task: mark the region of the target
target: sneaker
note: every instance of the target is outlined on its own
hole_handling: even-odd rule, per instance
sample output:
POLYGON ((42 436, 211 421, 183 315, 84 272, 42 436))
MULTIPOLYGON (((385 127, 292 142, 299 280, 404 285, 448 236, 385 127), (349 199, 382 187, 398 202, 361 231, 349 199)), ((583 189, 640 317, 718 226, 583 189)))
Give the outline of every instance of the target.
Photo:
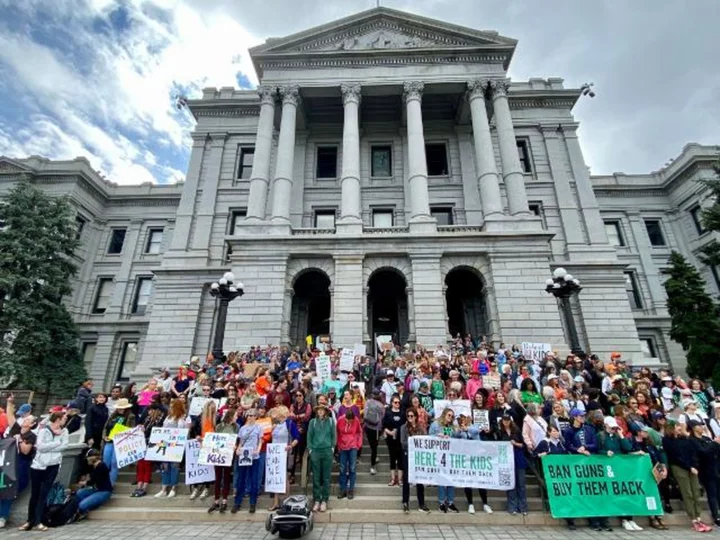
POLYGON ((235 514, 240 510, 241 506, 242 505, 236 504, 234 504, 231 510, 231 513, 234 514, 235 514))
POLYGON ((483 511, 488 514, 492 514, 493 512, 492 508, 487 504, 484 504, 483 507, 483 511))
POLYGON ((130 497, 133 498, 139 497, 138 496, 138 494, 139 490, 137 489, 136 489, 131 493, 130 497))
POLYGON ((256 511, 256 505, 252 504, 249 507, 249 512, 250 514, 254 514, 256 511))
POLYGON ((209 508, 207 512, 210 514, 218 510, 219 510, 219 504, 217 503, 213 503, 209 508))
POLYGON ((720 517, 716 518, 714 520, 715 525, 720 527, 720 517))
POLYGON ((143 497, 147 495, 147 493, 145 489, 142 489, 138 491, 137 497, 143 497))
POLYGON ((327 511, 327 504, 324 500, 320 505, 320 512, 323 513, 327 511))
POLYGON ((224 503, 221 503, 219 510, 220 513, 225 513, 227 510, 227 506, 228 506, 226 502, 222 502, 224 503))
POLYGON ((700 521, 693 521, 692 526, 693 529, 697 532, 707 532, 706 528, 705 527, 700 521))
POLYGON ((195 500, 199 494, 199 490, 192 487, 189 499, 191 500, 195 500))
POLYGON ((375 475, 377 474, 376 468, 372 467, 370 469, 370 475, 374 476, 375 475))
POLYGON ((629 523, 635 531, 643 531, 644 529, 637 524, 634 520, 630 520, 629 523))
POLYGON ((200 495, 200 499, 202 500, 206 499, 209 495, 209 490, 206 488, 205 487, 200 495))
POLYGON ((459 512, 458 508, 453 504, 455 503, 450 503, 447 508, 448 508, 448 511, 454 513, 459 513, 459 512))
POLYGON ((5 518, 0 518, 0 529, 5 528, 7 524, 7 522, 5 518))
POLYGON ((468 513, 471 514, 475 514, 475 509, 473 504, 469 504, 468 507, 468 513))
POLYGON ((700 520, 698 520, 698 522, 704 530, 703 532, 709 532, 713 530, 713 527, 706 524, 700 520))
POLYGON ((345 498, 346 496, 347 498, 347 492, 345 491, 341 491, 339 495, 336 497, 340 500, 345 498))
POLYGON ((447 513, 448 510, 446 505, 443 503, 442 502, 439 506, 439 511, 443 513, 447 513))
POLYGON ((354 490, 350 490, 347 495, 347 497, 349 500, 353 500, 354 498, 354 490))
POLYGON ((176 495, 176 489, 174 488, 172 488, 169 493, 168 492, 167 498, 174 498, 176 495))
POLYGON ((409 514, 410 510, 408 504, 403 504, 403 511, 405 514, 409 514))
POLYGON ((313 506, 312 511, 315 512, 319 512, 320 507, 320 503, 316 501, 313 506))
POLYGON ((635 530, 630 521, 626 520, 622 520, 622 526, 625 530, 630 531, 631 531, 635 530))
POLYGON ((419 513, 428 514, 430 513, 430 509, 425 505, 423 505, 418 508, 419 513))
POLYGON ((157 493, 154 497, 155 498, 165 498, 167 494, 165 488, 161 488, 161 491, 157 493))

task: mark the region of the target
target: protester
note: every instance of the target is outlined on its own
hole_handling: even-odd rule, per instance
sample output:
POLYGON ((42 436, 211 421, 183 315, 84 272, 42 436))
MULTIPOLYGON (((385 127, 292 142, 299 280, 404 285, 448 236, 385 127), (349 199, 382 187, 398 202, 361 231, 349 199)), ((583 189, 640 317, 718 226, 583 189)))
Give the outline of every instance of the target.
POLYGON ((380 390, 375 389, 366 403, 363 416, 364 422, 364 430, 371 452, 370 475, 377 475, 376 467, 377 463, 377 451, 380 435, 383 431, 383 424, 385 411, 380 390))
MULTIPOLYGON (((177 495, 176 488, 179 481, 179 464, 172 462, 161 462, 161 488, 154 498, 161 498, 165 497, 172 498, 177 495)), ((185 403, 180 399, 175 399, 171 401, 169 411, 163 423, 163 427, 168 428, 189 428, 185 403)))
MULTIPOLYGON (((418 420, 418 411, 411 407, 406 412, 406 422, 401 425, 400 430, 400 438, 402 449, 402 470, 406 479, 408 479, 408 453, 409 437, 422 436, 427 434, 427 430, 418 420)), ((430 512, 429 508, 425 505, 425 492, 423 484, 416 484, 416 495, 418 502, 418 510, 422 513, 426 514, 430 512)), ((403 513, 409 514, 409 493, 410 489, 409 480, 402 485, 402 495, 403 513)))
MULTIPOLYGON (((444 438, 448 438, 453 437, 456 429, 454 425, 454 420, 455 414, 451 408, 445 408, 440 414, 430 427, 429 435, 444 438)), ((458 513, 459 511, 454 503, 454 486, 438 486, 438 500, 440 512, 445 513, 449 511, 453 513, 458 513)))
MULTIPOLYGON (((292 459, 294 449, 299 443, 300 435, 296 423, 290 416, 289 410, 285 405, 281 405, 270 410, 269 415, 272 420, 271 442, 274 444, 281 444, 285 445, 288 460, 284 465, 286 469, 289 469, 289 463, 292 459)), ((280 506, 280 493, 274 493, 274 502, 269 511, 277 510, 280 506)), ((289 485, 286 480, 285 488, 282 494, 284 496, 288 494, 289 485)))
POLYGON ((698 478, 705 492, 707 499, 712 519, 717 526, 720 526, 720 516, 718 512, 718 504, 720 492, 720 483, 718 480, 718 461, 720 457, 720 445, 705 435, 706 431, 706 427, 703 423, 696 420, 689 420, 686 427, 697 459, 697 464, 698 478))
POLYGON ((81 489, 77 491, 76 496, 78 503, 78 511, 71 521, 80 521, 87 518, 89 512, 98 508, 109 501, 112 495, 113 489, 113 485, 110 479, 110 471, 107 466, 103 462, 99 451, 91 449, 86 456, 87 461, 91 471, 89 479, 85 482, 80 482, 81 489))
MULTIPOLYGON (((233 467, 231 463, 230 466, 214 466, 215 475, 214 490, 214 501, 208 510, 208 514, 217 510, 221 513, 227 512, 229 494, 233 483, 233 467)), ((225 434, 237 435, 238 430, 236 409, 228 409, 224 414, 221 422, 215 426, 215 432, 225 434)))
MULTIPOLYGON (((147 496, 147 488, 151 481, 153 468, 153 462, 146 460, 143 458, 136 463, 136 479, 137 483, 136 488, 130 496, 134 498, 147 496)), ((162 426, 165 418, 164 412, 159 406, 149 411, 145 417, 143 423, 143 431, 146 442, 148 445, 153 428, 162 426)))
POLYGON ((399 436, 399 428, 403 424, 405 419, 401 410, 401 401, 398 395, 391 396, 390 405, 384 415, 382 425, 386 443, 389 452, 390 468, 390 479, 388 485, 393 486, 402 485, 402 472, 400 468, 401 446, 399 436))
POLYGON ((525 454, 526 448, 522 435, 510 415, 504 415, 501 419, 501 426, 499 440, 504 441, 508 441, 512 444, 513 452, 515 475, 515 487, 507 491, 507 512, 513 515, 520 513, 526 517, 528 510, 528 506, 526 496, 526 471, 528 464, 525 454))
MULTIPOLYGON (((29 469, 30 465, 34 459, 36 452, 35 448, 37 440, 36 434, 30 431, 36 419, 31 415, 27 415, 21 419, 22 423, 19 433, 12 437, 15 438, 17 447, 17 458, 15 462, 16 492, 16 498, 22 493, 29 483, 29 469)), ((9 519, 14 499, 9 498, 7 499, 0 499, 0 529, 5 528, 9 519)), ((4 437, 0 434, 0 441, 4 437)))
POLYGON ((263 427, 257 424, 258 410, 250 409, 244 413, 244 424, 238 431, 238 442, 236 452, 237 456, 235 474, 235 498, 231 513, 236 514, 241 508, 243 499, 247 491, 249 495, 249 513, 255 513, 258 495, 259 456, 263 441, 263 427))
POLYGON ((92 403, 92 393, 93 381, 90 379, 86 379, 80 386, 77 391, 74 401, 80 414, 85 415, 88 411, 92 403))
MULTIPOLYGON (((217 405, 215 401, 211 399, 207 399, 203 405, 202 414, 193 420, 189 431, 188 438, 196 440, 201 443, 205 436, 209 433, 215 432, 217 420, 217 405)), ((190 500, 193 500, 199 496, 200 500, 205 500, 209 495, 210 483, 203 483, 199 484, 192 484, 191 489, 190 500)))
POLYGON ((339 482, 340 492, 337 499, 342 499, 346 497, 351 500, 354 498, 354 493, 356 477, 356 468, 357 454, 362 446, 363 435, 363 431, 359 417, 359 413, 354 412, 358 408, 353 406, 351 407, 346 407, 345 411, 340 414, 337 424, 337 443, 340 459, 339 482))
POLYGON ((314 502, 313 507, 314 512, 326 512, 330 489, 330 480, 334 448, 337 440, 335 422, 331 417, 327 405, 319 402, 315 409, 315 417, 310 421, 308 431, 308 445, 313 477, 313 485, 312 489, 314 502))
POLYGON ((109 467, 111 481, 115 486, 119 473, 117 462, 115 456, 113 440, 115 435, 113 431, 117 426, 130 429, 136 426, 136 418, 131 409, 132 406, 126 398, 121 398, 115 403, 114 410, 108 419, 103 430, 103 439, 104 443, 103 452, 103 462, 109 467))
POLYGON ((107 405, 107 394, 100 392, 95 395, 95 400, 88 410, 85 419, 85 444, 100 451, 103 441, 103 430, 110 414, 107 405))

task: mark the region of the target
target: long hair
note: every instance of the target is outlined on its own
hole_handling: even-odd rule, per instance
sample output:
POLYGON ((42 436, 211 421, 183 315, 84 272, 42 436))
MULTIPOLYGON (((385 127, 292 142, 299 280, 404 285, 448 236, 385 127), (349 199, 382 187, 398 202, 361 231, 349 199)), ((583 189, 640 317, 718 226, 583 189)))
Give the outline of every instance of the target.
POLYGON ((418 412, 416 408, 412 407, 407 409, 406 414, 412 411, 415 415, 415 424, 414 428, 409 422, 406 422, 406 427, 409 437, 420 435, 425 435, 424 431, 421 426, 419 420, 418 412))
POLYGON ((454 412, 451 408, 447 407, 442 411, 442 412, 440 416, 437 421, 441 426, 446 427, 449 425, 446 422, 446 416, 448 412, 454 412))
POLYGON ((170 404, 168 418, 172 420, 177 420, 186 418, 186 408, 185 404, 182 400, 178 399, 173 399, 170 404))
POLYGON ((201 425, 206 425, 207 422, 211 422, 212 426, 215 427, 216 423, 217 409, 217 405, 214 400, 208 400, 205 404, 203 408, 201 421, 201 425))

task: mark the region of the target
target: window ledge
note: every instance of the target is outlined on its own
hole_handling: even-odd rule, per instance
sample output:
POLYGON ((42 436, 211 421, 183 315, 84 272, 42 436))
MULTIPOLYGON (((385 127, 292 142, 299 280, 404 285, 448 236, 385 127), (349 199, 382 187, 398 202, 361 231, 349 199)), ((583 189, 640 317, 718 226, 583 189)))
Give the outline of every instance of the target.
POLYGON ((394 180, 394 176, 369 176, 370 180, 377 180, 381 181, 394 180))

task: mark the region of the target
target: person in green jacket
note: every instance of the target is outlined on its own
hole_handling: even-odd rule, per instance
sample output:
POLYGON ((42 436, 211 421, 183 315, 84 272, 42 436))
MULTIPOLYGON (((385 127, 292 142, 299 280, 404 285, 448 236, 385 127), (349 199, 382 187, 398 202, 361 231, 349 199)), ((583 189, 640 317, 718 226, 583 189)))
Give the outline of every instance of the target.
POLYGON ((333 454, 336 443, 336 431, 335 424, 327 407, 319 404, 315 409, 315 417, 310 421, 307 434, 307 445, 309 452, 313 477, 313 486, 314 512, 325 512, 327 508, 327 502, 329 498, 331 472, 333 460, 333 454))

